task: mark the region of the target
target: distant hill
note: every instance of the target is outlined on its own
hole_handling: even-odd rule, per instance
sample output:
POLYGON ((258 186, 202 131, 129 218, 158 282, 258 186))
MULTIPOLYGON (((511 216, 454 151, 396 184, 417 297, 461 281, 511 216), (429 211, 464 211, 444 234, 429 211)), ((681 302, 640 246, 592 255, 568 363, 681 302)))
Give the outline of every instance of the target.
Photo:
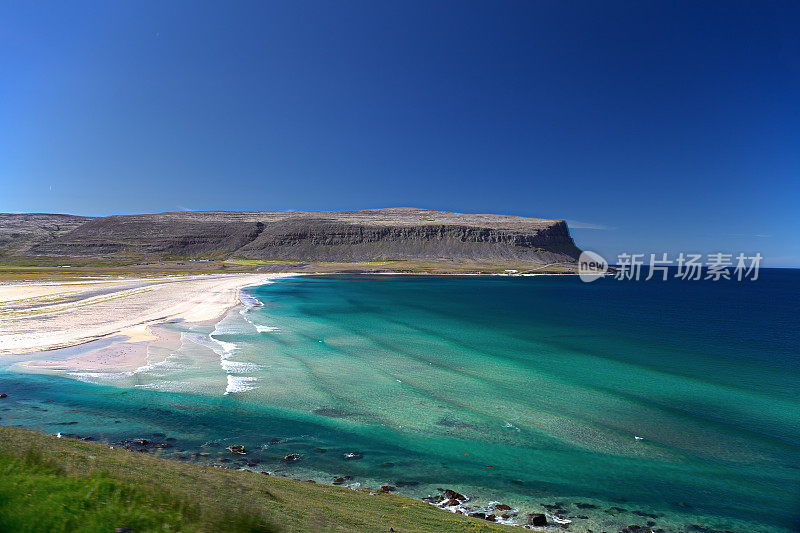
POLYGON ((195 257, 269 259, 348 262, 390 260, 436 260, 441 259, 497 262, 520 261, 528 263, 575 262, 581 251, 574 244, 565 221, 484 214, 465 214, 409 208, 393 208, 358 211, 314 212, 249 211, 245 212, 213 211, 111 216, 97 218, 47 214, 0 214, 0 251, 13 255, 88 257, 195 257))

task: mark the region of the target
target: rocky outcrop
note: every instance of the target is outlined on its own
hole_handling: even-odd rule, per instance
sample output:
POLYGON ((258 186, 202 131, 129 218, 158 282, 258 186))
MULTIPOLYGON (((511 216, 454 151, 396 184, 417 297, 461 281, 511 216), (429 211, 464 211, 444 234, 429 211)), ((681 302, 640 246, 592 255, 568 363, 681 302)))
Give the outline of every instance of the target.
POLYGON ((345 262, 385 260, 431 260, 448 259, 480 261, 574 262, 581 251, 575 245, 564 221, 497 215, 464 214, 407 208, 344 212, 191 212, 117 216, 71 220, 71 230, 28 239, 24 252, 31 255, 66 256, 196 257, 200 256, 345 262))

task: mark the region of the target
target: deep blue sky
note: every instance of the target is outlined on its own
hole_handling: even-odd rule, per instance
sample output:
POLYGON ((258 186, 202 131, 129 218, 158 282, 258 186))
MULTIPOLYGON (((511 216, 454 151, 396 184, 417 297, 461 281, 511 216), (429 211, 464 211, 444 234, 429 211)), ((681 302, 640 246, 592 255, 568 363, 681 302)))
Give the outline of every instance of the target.
POLYGON ((91 215, 213 209, 329 210, 405 206, 568 219, 578 245, 612 256, 623 251, 762 252, 769 266, 800 266, 800 2, 410 2, 351 1, 217 2, 6 2, 0 8, 0 212, 60 212, 91 215))

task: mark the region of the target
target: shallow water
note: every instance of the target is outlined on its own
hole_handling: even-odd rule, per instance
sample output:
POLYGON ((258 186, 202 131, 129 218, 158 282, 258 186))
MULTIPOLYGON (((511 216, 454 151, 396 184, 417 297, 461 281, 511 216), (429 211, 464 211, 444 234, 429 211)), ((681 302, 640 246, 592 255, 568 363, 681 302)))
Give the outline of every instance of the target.
POLYGON ((800 299, 800 272, 769 270, 756 282, 623 282, 606 279, 587 285, 572 277, 456 277, 354 276, 289 278, 248 290, 243 304, 212 328, 167 325, 183 333, 180 349, 151 348, 149 365, 125 375, 73 375, 72 379, 0 370, 0 390, 11 393, 0 405, 0 424, 89 435, 112 442, 163 433, 177 440, 164 455, 202 453, 200 461, 236 460, 223 449, 232 442, 246 445, 249 468, 326 482, 346 474, 363 487, 396 486, 400 492, 420 498, 448 486, 470 496, 474 508, 499 500, 525 512, 541 512, 545 503, 571 521, 568 530, 616 530, 631 524, 674 530, 706 527, 739 531, 792 531, 800 529, 800 324, 794 308, 800 299), (301 460, 289 464, 279 460, 287 453, 300 453, 301 460), (346 460, 345 452, 362 451, 363 459, 346 460))

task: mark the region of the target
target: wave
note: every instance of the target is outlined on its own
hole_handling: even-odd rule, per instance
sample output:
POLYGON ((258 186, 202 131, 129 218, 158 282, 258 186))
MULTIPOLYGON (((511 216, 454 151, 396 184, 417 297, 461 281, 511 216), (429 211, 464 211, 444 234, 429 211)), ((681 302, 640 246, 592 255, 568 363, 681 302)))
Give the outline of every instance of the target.
POLYGON ((236 361, 232 361, 227 359, 222 359, 220 363, 224 371, 229 374, 237 374, 253 372, 262 369, 262 366, 254 363, 236 361))
POLYGON ((269 326, 253 324, 257 331, 262 333, 273 332, 279 331, 279 328, 275 326, 269 326))
POLYGON ((250 295, 240 291, 239 295, 239 299, 241 303, 245 306, 245 310, 247 310, 263 306, 264 304, 254 297, 250 295))
POLYGON ((256 387, 248 384, 259 380, 255 377, 239 376, 229 375, 227 377, 227 385, 224 394, 227 395, 229 394, 243 392, 255 389, 256 387))

